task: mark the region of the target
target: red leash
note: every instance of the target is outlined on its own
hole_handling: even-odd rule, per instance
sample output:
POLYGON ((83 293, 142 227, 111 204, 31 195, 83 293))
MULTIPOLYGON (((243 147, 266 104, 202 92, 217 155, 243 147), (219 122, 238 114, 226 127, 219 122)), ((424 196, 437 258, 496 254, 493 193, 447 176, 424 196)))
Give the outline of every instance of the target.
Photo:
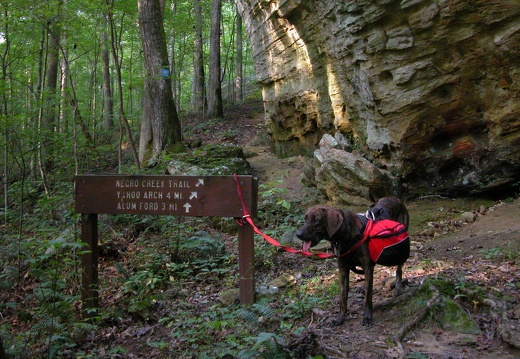
MULTIPOLYGON (((278 241, 260 231, 255 225, 245 204, 243 197, 243 193, 238 178, 236 174, 234 174, 234 178, 237 186, 237 192, 242 204, 244 216, 242 217, 242 221, 246 221, 250 224, 254 231, 256 233, 261 236, 269 243, 274 246, 279 247, 289 253, 299 254, 307 256, 314 256, 320 259, 330 258, 334 257, 338 257, 336 254, 321 252, 314 253, 309 251, 298 250, 291 247, 281 245, 278 241)), ((368 220, 362 239, 355 244, 346 252, 341 254, 339 257, 343 257, 351 253, 357 249, 368 237, 369 230, 372 224, 372 220, 368 220)), ((237 222, 240 225, 244 225, 238 219, 237 222)))

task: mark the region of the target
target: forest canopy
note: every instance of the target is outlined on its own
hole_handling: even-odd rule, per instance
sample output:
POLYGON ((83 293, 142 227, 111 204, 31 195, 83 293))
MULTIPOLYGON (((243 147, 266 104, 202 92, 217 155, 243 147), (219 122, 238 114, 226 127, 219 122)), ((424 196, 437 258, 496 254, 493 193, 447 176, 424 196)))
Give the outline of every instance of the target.
MULTIPOLYGON (((143 112, 145 84, 145 63, 138 19, 138 1, 75 1, 52 0, 37 2, 23 1, 2 1, 0 20, 0 93, 0 128, 3 134, 1 142, 3 150, 2 163, 4 176, 17 178, 31 167, 34 174, 41 167, 40 177, 56 165, 74 174, 96 170, 95 149, 100 146, 119 143, 119 147, 113 146, 114 155, 137 139, 143 112)), ((203 113, 207 110, 204 101, 193 99, 195 56, 203 71, 201 81, 206 87, 210 53, 210 1, 169 1, 162 2, 163 22, 168 61, 167 69, 159 69, 156 76, 166 76, 170 84, 176 111, 180 113, 203 113), (194 16, 194 3, 198 4, 200 13, 197 21, 194 16), (197 47, 201 55, 194 55, 197 47)), ((238 72, 242 85, 245 78, 252 79, 253 71, 245 38, 240 34, 245 54, 239 54, 242 62, 237 65, 237 31, 242 32, 242 28, 237 28, 237 14, 234 2, 226 1, 221 5, 222 17, 220 28, 221 76, 219 81, 226 104, 242 100, 244 88, 236 85, 238 72)))

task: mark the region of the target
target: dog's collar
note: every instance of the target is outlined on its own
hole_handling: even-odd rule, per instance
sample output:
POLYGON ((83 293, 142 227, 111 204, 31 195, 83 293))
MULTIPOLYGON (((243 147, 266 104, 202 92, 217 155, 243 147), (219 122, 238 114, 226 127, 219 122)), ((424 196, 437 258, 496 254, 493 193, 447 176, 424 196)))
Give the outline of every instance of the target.
MULTIPOLYGON (((363 236, 369 232, 366 232, 366 228, 369 221, 373 221, 376 219, 366 215, 368 214, 368 210, 366 214, 359 214, 357 215, 360 220, 362 223, 363 224, 360 231, 361 232, 363 236)), ((372 215, 373 217, 373 214, 372 215)))
POLYGON ((351 247, 345 252, 338 255, 338 257, 343 257, 348 255, 352 253, 356 250, 368 239, 371 228, 372 228, 373 220, 370 219, 361 214, 362 215, 358 215, 363 224, 363 225, 360 232, 362 233, 361 239, 359 240, 351 247))

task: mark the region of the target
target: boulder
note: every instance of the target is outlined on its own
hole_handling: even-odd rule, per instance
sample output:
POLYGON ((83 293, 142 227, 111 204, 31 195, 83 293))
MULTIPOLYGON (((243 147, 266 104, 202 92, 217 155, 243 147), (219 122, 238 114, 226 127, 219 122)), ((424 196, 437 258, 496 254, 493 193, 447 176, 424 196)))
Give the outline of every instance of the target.
POLYGON ((455 301, 451 299, 446 299, 445 304, 442 310, 440 321, 443 328, 447 330, 459 333, 474 334, 481 334, 481 330, 477 322, 455 301))
POLYGON ((294 276, 288 273, 285 273, 272 280, 268 283, 268 286, 278 288, 282 288, 291 287, 295 285, 296 284, 296 280, 294 276))
POLYGON ((397 195, 399 191, 399 180, 386 171, 379 168, 362 156, 359 151, 349 152, 350 147, 347 140, 338 132, 334 137, 326 134, 320 142, 320 147, 314 153, 316 166, 314 172, 305 172, 310 182, 314 176, 314 184, 325 193, 333 202, 362 206, 368 206, 374 201, 381 197, 388 195, 397 195))
POLYGON ((240 290, 237 288, 231 288, 233 289, 229 289, 222 292, 219 297, 219 301, 225 306, 230 306, 239 302, 240 296, 240 290))
POLYGON ((476 221, 477 217, 477 216, 475 213, 471 212, 463 212, 461 215, 461 219, 466 223, 472 223, 476 221))

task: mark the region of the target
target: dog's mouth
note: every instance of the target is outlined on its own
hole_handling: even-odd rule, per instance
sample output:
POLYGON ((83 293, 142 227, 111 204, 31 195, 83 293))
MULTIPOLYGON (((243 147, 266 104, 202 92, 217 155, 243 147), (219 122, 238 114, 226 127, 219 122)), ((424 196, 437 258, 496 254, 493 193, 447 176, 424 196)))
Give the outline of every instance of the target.
POLYGON ((313 232, 314 231, 309 231, 304 228, 306 227, 302 227, 301 229, 296 232, 296 237, 300 239, 302 241, 303 245, 303 251, 309 251, 310 248, 316 246, 321 240, 322 239, 320 235, 313 232))
POLYGON ((303 251, 309 251, 310 248, 315 246, 322 240, 318 238, 314 238, 316 239, 308 240, 303 241, 303 243, 302 247, 303 251))

